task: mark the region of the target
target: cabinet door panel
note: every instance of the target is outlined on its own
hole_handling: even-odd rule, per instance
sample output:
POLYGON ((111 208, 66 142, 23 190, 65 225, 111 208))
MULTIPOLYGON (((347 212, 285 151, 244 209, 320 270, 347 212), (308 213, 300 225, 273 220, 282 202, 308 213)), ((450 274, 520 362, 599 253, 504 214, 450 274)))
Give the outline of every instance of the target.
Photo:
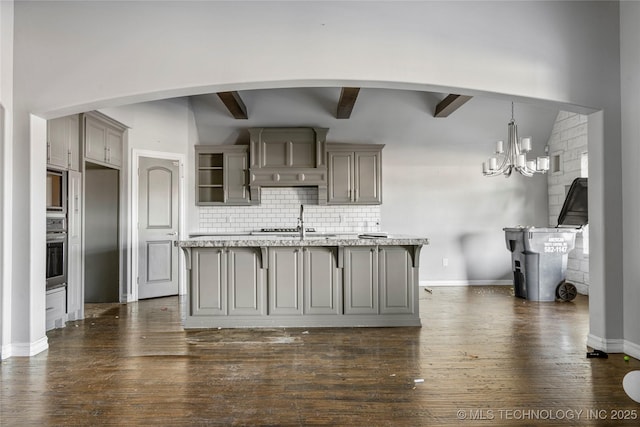
POLYGON ((77 171, 80 171, 80 136, 79 115, 75 115, 66 117, 67 121, 68 143, 69 169, 77 171))
POLYGON ((106 161, 106 149, 107 129, 105 125, 93 118, 87 116, 85 123, 85 157, 94 160, 102 162, 106 161))
POLYGON ((315 167, 316 163, 316 147, 314 143, 307 141, 294 141, 289 144, 290 154, 290 165, 293 167, 303 167, 308 168, 315 167))
POLYGON ((66 169, 68 161, 67 156, 68 152, 67 147, 67 123, 66 118, 63 117, 47 121, 47 165, 57 166, 66 169))
POLYGON ((226 202, 231 203, 249 203, 249 195, 247 183, 247 152, 243 153, 227 153, 225 156, 225 165, 224 169, 226 192, 227 195, 226 202))
POLYGON ((264 274, 260 266, 259 256, 254 249, 246 248, 236 248, 229 251, 228 256, 228 280, 229 302, 229 315, 261 315, 265 314, 264 288, 264 274))
POLYGON ((117 166, 122 166, 123 135, 121 131, 115 129, 107 128, 106 135, 107 158, 107 162, 112 165, 117 166))
POLYGON ((82 225, 81 221, 82 191, 82 175, 76 171, 69 171, 68 176, 68 254, 67 261, 68 265, 67 290, 67 310, 70 320, 80 320, 83 311, 82 294, 83 285, 82 264, 82 225))
POLYGON ((269 248, 269 267, 268 271, 269 279, 269 314, 302 314, 302 267, 301 250, 290 248, 269 248))
POLYGON ((345 248, 344 273, 345 302, 344 311, 345 314, 378 314, 378 265, 377 250, 372 247, 345 248))
POLYGON ((336 248, 309 248, 304 250, 304 284, 305 306, 304 312, 307 314, 339 314, 339 301, 338 297, 339 293, 338 272, 336 266, 336 248))
POLYGON ((353 166, 353 153, 345 152, 335 152, 328 155, 329 168, 328 187, 328 203, 348 203, 352 202, 353 181, 354 177, 353 166))
POLYGON ((356 203, 381 203, 381 196, 380 189, 381 183, 380 168, 381 170, 379 152, 355 152, 355 184, 356 192, 355 199, 356 203))
POLYGON ((413 273, 413 269, 409 252, 405 248, 399 247, 387 247, 380 250, 379 257, 379 266, 380 276, 379 280, 380 288, 380 312, 384 314, 390 314, 413 313, 413 298, 414 292, 413 273))
POLYGON ((192 251, 193 263, 191 286, 191 295, 192 311, 191 315, 195 316, 202 315, 227 315, 226 295, 227 289, 227 279, 225 257, 224 251, 220 249, 195 249, 192 251))

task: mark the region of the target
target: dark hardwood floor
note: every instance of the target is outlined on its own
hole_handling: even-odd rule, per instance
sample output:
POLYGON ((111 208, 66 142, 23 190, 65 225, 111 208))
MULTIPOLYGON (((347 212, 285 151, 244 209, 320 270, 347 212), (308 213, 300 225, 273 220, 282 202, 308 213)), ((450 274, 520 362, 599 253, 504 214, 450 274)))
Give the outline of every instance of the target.
POLYGON ((639 360, 624 361, 622 354, 610 354, 608 359, 587 359, 588 298, 580 295, 572 303, 538 303, 514 298, 509 287, 434 288, 432 295, 421 290, 422 328, 211 330, 185 331, 181 328, 180 303, 177 297, 154 299, 126 305, 87 305, 87 318, 48 333, 50 350, 31 358, 9 358, 1 363, 0 424, 4 426, 130 425, 292 425, 378 426, 477 425, 640 425, 640 405, 629 398, 622 389, 622 378, 628 371, 640 369, 639 360))

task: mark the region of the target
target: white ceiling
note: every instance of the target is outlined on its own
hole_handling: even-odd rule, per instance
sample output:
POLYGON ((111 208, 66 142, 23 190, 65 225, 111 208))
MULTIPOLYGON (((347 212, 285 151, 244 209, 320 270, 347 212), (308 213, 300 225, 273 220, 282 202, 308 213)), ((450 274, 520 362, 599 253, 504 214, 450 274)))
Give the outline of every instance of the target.
MULTIPOLYGON (((496 140, 507 138, 507 124, 511 116, 511 100, 486 97, 474 97, 447 118, 433 118, 435 107, 448 94, 389 89, 361 88, 350 119, 335 119, 336 110, 341 91, 340 87, 271 89, 239 91, 247 110, 248 120, 235 120, 215 93, 190 97, 200 144, 248 144, 248 127, 313 126, 329 128, 327 140, 331 142, 388 144, 385 151, 394 146, 394 151, 407 150, 406 163, 435 163, 442 165, 477 164, 478 160, 490 155, 496 140), (416 151, 429 152, 428 156, 411 156, 416 151)), ((534 153, 541 154, 551 133, 559 108, 547 104, 515 103, 515 116, 520 135, 533 137, 534 153)))

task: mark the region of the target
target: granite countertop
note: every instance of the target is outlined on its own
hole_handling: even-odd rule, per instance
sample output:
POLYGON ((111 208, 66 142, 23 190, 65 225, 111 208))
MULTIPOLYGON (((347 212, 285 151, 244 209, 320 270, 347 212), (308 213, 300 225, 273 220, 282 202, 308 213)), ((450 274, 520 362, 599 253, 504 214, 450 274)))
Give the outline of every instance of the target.
POLYGON ((177 246, 184 248, 205 247, 253 247, 314 246, 376 246, 380 245, 389 246, 405 246, 426 245, 430 244, 428 238, 403 235, 390 235, 386 237, 360 237, 356 234, 331 234, 325 235, 318 234, 314 235, 307 235, 303 241, 298 236, 244 235, 203 235, 176 242, 177 246))

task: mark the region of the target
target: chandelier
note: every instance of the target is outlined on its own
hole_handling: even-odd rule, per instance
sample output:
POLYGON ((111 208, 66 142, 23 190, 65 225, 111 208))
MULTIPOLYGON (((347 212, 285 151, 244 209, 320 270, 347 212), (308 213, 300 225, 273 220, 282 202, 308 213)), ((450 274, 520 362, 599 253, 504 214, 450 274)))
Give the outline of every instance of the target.
POLYGON ((517 126, 514 119, 514 105, 512 101, 511 106, 511 119, 508 125, 508 138, 506 149, 502 140, 496 142, 496 146, 495 155, 489 158, 489 160, 483 163, 483 176, 494 176, 503 175, 508 178, 514 170, 525 176, 530 177, 537 173, 546 173, 549 169, 549 156, 541 156, 534 160, 527 160, 527 153, 531 151, 531 137, 525 137, 518 140, 517 126))

